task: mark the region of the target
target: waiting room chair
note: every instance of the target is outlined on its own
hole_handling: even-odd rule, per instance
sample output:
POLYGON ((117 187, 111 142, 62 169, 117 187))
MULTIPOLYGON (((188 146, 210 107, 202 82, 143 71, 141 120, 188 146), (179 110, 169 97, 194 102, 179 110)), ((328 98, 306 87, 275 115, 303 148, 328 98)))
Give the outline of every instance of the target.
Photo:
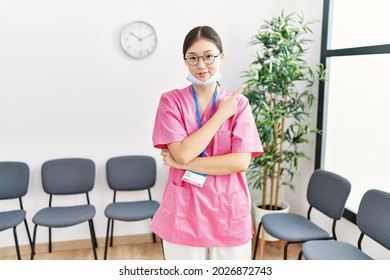
MULTIPOLYGON (((110 248, 113 244, 114 221, 134 222, 152 218, 159 207, 159 203, 152 198, 150 189, 155 185, 156 179, 156 162, 154 158, 149 156, 135 155, 112 157, 106 162, 106 172, 108 187, 114 191, 113 196, 113 202, 108 205, 105 210, 105 216, 108 218, 104 257, 107 258, 108 244, 109 237, 110 239, 110 248), (148 190, 148 200, 121 201, 117 201, 117 195, 119 192, 142 191, 148 190), (111 239, 110 236, 110 229, 111 231, 111 239)), ((153 242, 157 241, 153 232, 153 242)))
POLYGON ((0 232, 12 228, 14 237, 16 251, 18 260, 21 260, 21 257, 16 227, 24 221, 30 245, 32 247, 32 242, 30 233, 26 219, 26 212, 23 207, 22 197, 26 195, 28 190, 30 170, 27 164, 23 162, 0 162, 0 200, 4 200, 19 199, 19 209, 0 212, 0 232))
POLYGON ((38 211, 33 217, 34 229, 31 259, 34 259, 35 249, 35 245, 37 233, 37 227, 41 226, 49 228, 49 252, 52 252, 52 228, 61 228, 68 227, 88 222, 90 231, 94 258, 97 259, 96 249, 97 247, 97 242, 93 222, 96 211, 94 206, 90 204, 89 193, 93 188, 95 183, 95 175, 96 171, 95 164, 92 160, 81 158, 64 158, 46 161, 42 166, 41 174, 42 176, 42 185, 44 190, 49 196, 49 206, 38 211), (53 206, 53 198, 56 196, 69 196, 70 204, 63 206, 53 206), (72 205, 72 195, 83 195, 86 194, 86 203, 82 204, 72 205))
POLYGON ((262 228, 270 235, 278 239, 286 241, 284 248, 284 259, 287 260, 288 246, 293 243, 302 243, 309 240, 330 239, 337 239, 335 230, 337 221, 341 218, 344 211, 345 204, 350 192, 351 186, 350 182, 343 177, 334 173, 320 169, 316 169, 312 174, 309 181, 306 195, 309 206, 307 217, 293 213, 273 213, 264 215, 259 223, 257 230, 257 234, 253 256, 253 261, 256 256, 259 238, 262 228), (332 236, 325 230, 320 227, 310 220, 310 215, 313 207, 333 220, 332 229, 332 236))
POLYGON ((366 192, 363 196, 360 203, 356 219, 356 223, 361 232, 357 243, 357 247, 351 244, 341 241, 330 240, 310 241, 304 243, 298 258, 301 259, 302 255, 308 260, 372 260, 371 257, 362 251, 362 241, 364 236, 367 236, 386 248, 390 250, 390 193, 381 190, 371 189, 366 192))

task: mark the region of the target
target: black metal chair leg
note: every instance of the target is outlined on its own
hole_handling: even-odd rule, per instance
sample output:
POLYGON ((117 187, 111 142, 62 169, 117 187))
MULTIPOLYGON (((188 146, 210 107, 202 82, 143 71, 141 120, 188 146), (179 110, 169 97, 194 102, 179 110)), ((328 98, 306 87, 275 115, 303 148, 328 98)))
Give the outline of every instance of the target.
POLYGON ((34 259, 35 251, 35 243, 36 239, 37 225, 35 225, 34 228, 33 237, 32 244, 31 255, 30 259, 32 260, 34 259))
POLYGON ((257 230, 256 238, 255 242, 254 251, 253 255, 252 260, 255 260, 257 251, 258 243, 260 235, 261 227, 261 222, 260 220, 257 230))
POLYGON ((95 248, 98 248, 98 244, 96 236, 96 234, 94 224, 92 219, 91 222, 93 232, 93 236, 94 244, 95 248))
POLYGON ((287 255, 288 247, 290 244, 290 242, 286 242, 284 246, 284 260, 287 260, 287 255))
POLYGON ((301 249, 298 255, 298 260, 302 260, 302 257, 303 253, 301 249))
MULTIPOLYGON (((154 232, 152 232, 153 242, 154 243, 156 243, 156 236, 154 232)), ((151 219, 152 219, 152 218, 151 217, 151 219)))
POLYGON ((113 245, 113 238, 114 224, 114 219, 111 219, 111 230, 110 243, 110 247, 114 246, 113 245))
POLYGON ((156 236, 154 232, 152 234, 153 239, 153 243, 156 243, 156 236))
POLYGON ((94 236, 94 232, 92 220, 89 220, 88 222, 90 230, 91 238, 92 247, 94 256, 94 259, 97 260, 98 258, 97 259, 96 246, 96 241, 94 236))
POLYGON ((32 240, 29 229, 28 224, 26 219, 24 219, 24 223, 26 228, 27 233, 30 245, 30 249, 32 246, 32 240))
POLYGON ((52 251, 52 237, 51 239, 52 235, 51 237, 52 230, 49 226, 49 250, 48 248, 50 254, 52 251))
POLYGON ((18 240, 16 228, 16 227, 17 226, 13 227, 13 231, 15 243, 15 246, 18 260, 21 260, 21 256, 20 251, 18 240))
POLYGON ((110 225, 111 219, 108 219, 107 226, 106 237, 105 244, 104 259, 105 260, 107 259, 108 243, 110 229, 110 225))

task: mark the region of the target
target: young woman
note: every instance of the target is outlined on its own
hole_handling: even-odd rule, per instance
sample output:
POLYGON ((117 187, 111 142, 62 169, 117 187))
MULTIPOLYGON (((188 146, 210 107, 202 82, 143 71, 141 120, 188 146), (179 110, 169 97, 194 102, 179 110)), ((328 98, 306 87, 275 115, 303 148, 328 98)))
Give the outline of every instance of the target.
POLYGON ((234 92, 222 88, 218 82, 221 76, 219 69, 224 59, 224 55, 220 37, 210 26, 200 26, 191 30, 186 36, 183 46, 183 57, 189 72, 187 79, 192 83, 185 88, 173 90, 162 94, 156 116, 153 134, 153 146, 160 149, 164 164, 170 167, 169 175, 161 204, 152 221, 151 226, 153 232, 162 238, 165 259, 251 259, 251 240, 253 233, 253 225, 251 219, 251 202, 245 174, 251 158, 260 155, 263 151, 248 101, 241 93, 242 87, 234 92))

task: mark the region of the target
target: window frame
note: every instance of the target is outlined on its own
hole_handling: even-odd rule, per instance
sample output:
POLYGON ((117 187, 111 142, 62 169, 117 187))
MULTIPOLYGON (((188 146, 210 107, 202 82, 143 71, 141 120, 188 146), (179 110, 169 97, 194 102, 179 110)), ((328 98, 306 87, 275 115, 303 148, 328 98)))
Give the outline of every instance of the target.
MULTIPOLYGON (((333 0, 324 0, 323 7, 321 42, 320 63, 324 65, 328 69, 330 58, 340 56, 338 57, 380 54, 390 54, 390 44, 363 46, 359 46, 351 48, 329 49, 328 46, 329 39, 331 35, 330 19, 333 12, 333 0)), ((325 101, 327 96, 327 91, 326 82, 320 80, 318 92, 317 125, 317 129, 324 131, 326 120, 326 105, 325 101)), ((316 134, 315 165, 315 169, 322 168, 323 166, 323 147, 326 143, 323 143, 323 138, 325 134, 316 134)), ((356 213, 348 209, 345 209, 343 217, 356 224, 356 213)))

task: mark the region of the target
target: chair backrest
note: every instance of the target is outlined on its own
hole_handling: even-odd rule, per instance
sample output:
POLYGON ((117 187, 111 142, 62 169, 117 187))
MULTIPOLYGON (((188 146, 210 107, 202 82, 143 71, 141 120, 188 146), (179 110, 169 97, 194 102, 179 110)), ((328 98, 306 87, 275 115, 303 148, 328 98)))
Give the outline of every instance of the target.
POLYGON ((321 169, 316 169, 313 173, 309 181, 307 192, 307 199, 310 205, 323 213, 334 220, 338 220, 342 217, 347 199, 350 193, 351 185, 349 181, 345 178, 337 174, 321 169))
POLYGON ((95 177, 96 169, 95 164, 92 160, 83 158, 63 158, 61 159, 57 159, 46 161, 42 166, 41 174, 42 176, 42 185, 45 192, 49 194, 59 195, 78 194, 89 192, 93 189, 95 182, 95 177))
POLYGON ((10 162, 0 162, 0 200, 8 199, 19 198, 26 195, 28 189, 30 172, 29 168, 27 164, 23 162, 10 162))
POLYGON ((357 215, 356 221, 357 225, 362 232, 363 233, 373 239, 380 244, 390 250, 390 193, 381 190, 371 189, 366 192, 363 196, 360 203, 357 215))
POLYGON ((155 185, 156 179, 156 162, 154 158, 149 156, 141 155, 131 155, 127 156, 123 156, 115 157, 109 159, 106 164, 106 172, 107 182, 109 186, 112 190, 122 191, 141 190, 151 188, 155 185))

